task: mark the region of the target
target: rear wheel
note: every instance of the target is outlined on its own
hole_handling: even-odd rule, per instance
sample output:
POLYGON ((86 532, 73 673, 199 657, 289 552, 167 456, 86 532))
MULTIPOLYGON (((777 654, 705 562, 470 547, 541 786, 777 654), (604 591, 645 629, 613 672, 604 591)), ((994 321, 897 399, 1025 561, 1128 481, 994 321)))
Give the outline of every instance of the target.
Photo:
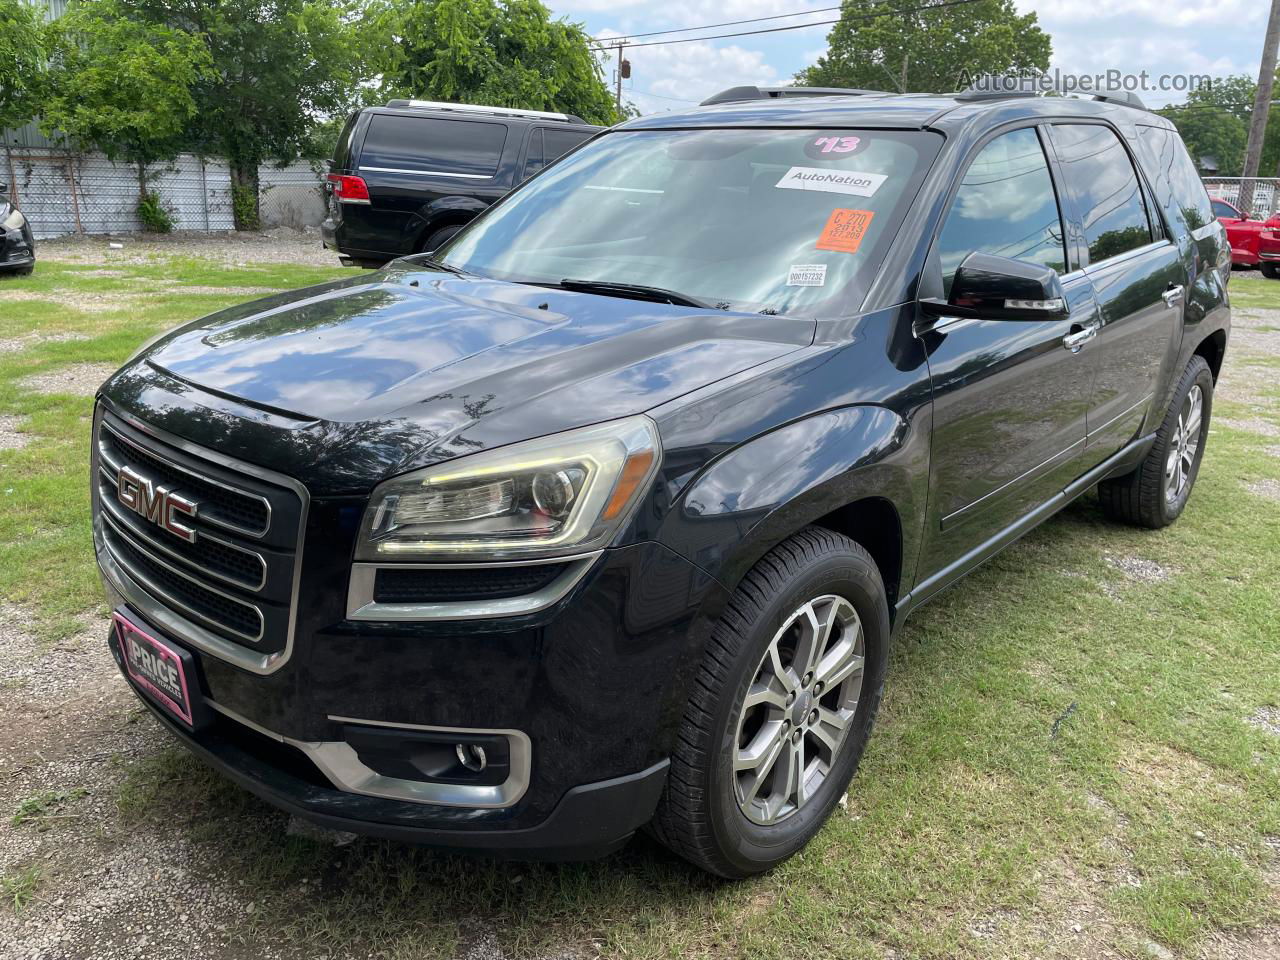
POLYGON ((1212 404, 1213 377, 1206 361, 1201 356, 1193 356, 1179 381, 1154 445, 1140 466, 1129 475, 1101 482, 1098 487, 1101 506, 1108 517, 1141 526, 1159 528, 1171 524, 1183 511, 1198 473, 1208 432, 1212 404))
POLYGON ((461 230, 462 225, 454 225, 441 228, 430 234, 424 243, 420 252, 428 253, 436 250, 461 230))
POLYGON ((799 850, 816 834, 845 791, 867 742, 882 693, 889 631, 886 596, 878 569, 867 552, 848 538, 821 528, 808 528, 779 545, 758 563, 743 581, 714 632, 692 686, 663 795, 652 828, 662 843, 699 867, 730 879, 765 872, 799 850))

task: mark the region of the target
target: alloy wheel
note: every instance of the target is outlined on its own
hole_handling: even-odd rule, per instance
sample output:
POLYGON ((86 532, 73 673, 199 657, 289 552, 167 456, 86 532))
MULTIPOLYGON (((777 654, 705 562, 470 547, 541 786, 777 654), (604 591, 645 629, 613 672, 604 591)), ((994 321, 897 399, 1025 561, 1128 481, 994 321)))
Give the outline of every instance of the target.
POLYGON ((736 799, 743 814, 754 823, 765 826, 777 823, 799 811, 817 792, 831 772, 854 719, 862 688, 865 660, 864 638, 860 618, 851 603, 841 596, 825 595, 804 603, 790 615, 768 645, 743 699, 733 753, 733 777, 736 799))
POLYGON ((1203 412, 1203 390, 1196 383, 1188 393, 1180 409, 1165 468, 1165 493, 1167 502, 1171 505, 1176 504, 1189 486, 1192 471, 1201 440, 1201 431, 1203 412))

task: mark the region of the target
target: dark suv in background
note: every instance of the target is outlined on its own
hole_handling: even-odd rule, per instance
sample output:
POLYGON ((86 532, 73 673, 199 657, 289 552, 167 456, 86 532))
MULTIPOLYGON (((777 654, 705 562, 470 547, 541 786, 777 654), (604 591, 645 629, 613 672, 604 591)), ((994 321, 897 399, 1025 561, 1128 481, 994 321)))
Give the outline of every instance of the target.
POLYGON ((189 748, 271 803, 326 825, 386 837, 527 857, 585 857, 610 852, 645 824, 682 857, 725 877, 767 870, 810 840, 844 793, 874 724, 891 638, 911 612, 1082 494, 1096 489, 1108 517, 1152 528, 1171 524, 1185 508, 1202 459, 1230 324, 1226 235, 1172 123, 1132 102, 1004 95, 817 95, 750 89, 703 108, 636 119, 608 130, 511 193, 432 255, 222 312, 178 328, 142 350, 103 386, 95 409, 92 484, 96 553, 115 613, 110 649, 142 699, 189 748))
POLYGON ((339 252, 346 262, 375 268, 398 256, 432 250, 445 242, 465 224, 516 185, 602 129, 568 114, 415 100, 392 100, 384 107, 367 108, 351 115, 340 135, 327 179, 328 215, 321 228, 324 245, 339 252))

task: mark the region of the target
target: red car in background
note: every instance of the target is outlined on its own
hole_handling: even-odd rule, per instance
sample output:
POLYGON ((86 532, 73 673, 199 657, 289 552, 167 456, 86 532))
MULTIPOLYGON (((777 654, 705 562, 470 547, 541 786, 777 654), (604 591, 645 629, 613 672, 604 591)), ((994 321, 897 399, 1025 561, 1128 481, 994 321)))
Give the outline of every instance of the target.
POLYGON ((1275 214, 1266 221, 1250 219, 1232 204, 1222 199, 1211 198, 1214 213, 1226 229, 1230 245, 1233 266, 1258 267, 1268 279, 1280 279, 1280 214, 1275 214))

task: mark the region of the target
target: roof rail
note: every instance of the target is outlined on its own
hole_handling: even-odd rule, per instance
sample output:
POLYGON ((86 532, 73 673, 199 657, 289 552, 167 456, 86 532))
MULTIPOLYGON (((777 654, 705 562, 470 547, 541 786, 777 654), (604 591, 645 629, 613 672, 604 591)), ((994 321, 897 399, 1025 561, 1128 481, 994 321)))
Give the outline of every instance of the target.
POLYGON ((390 108, 428 109, 522 117, 533 119, 551 120, 570 123, 585 124, 584 120, 577 116, 565 113, 513 108, 410 99, 392 99, 385 105, 390 108))
POLYGON ((866 96, 891 95, 884 91, 854 88, 810 87, 785 86, 781 87, 763 87, 748 85, 729 88, 719 92, 701 102, 702 106, 731 102, 790 97, 842 96, 866 96))
POLYGON ((1143 101, 1133 92, 1116 90, 1095 93, 1093 100, 1126 106, 1144 111, 1148 109, 1143 101))
POLYGON ((1017 98, 1028 98, 1040 96, 1046 90, 1038 78, 1011 74, 987 74, 975 78, 967 89, 955 95, 955 100, 963 102, 978 102, 1017 98))

